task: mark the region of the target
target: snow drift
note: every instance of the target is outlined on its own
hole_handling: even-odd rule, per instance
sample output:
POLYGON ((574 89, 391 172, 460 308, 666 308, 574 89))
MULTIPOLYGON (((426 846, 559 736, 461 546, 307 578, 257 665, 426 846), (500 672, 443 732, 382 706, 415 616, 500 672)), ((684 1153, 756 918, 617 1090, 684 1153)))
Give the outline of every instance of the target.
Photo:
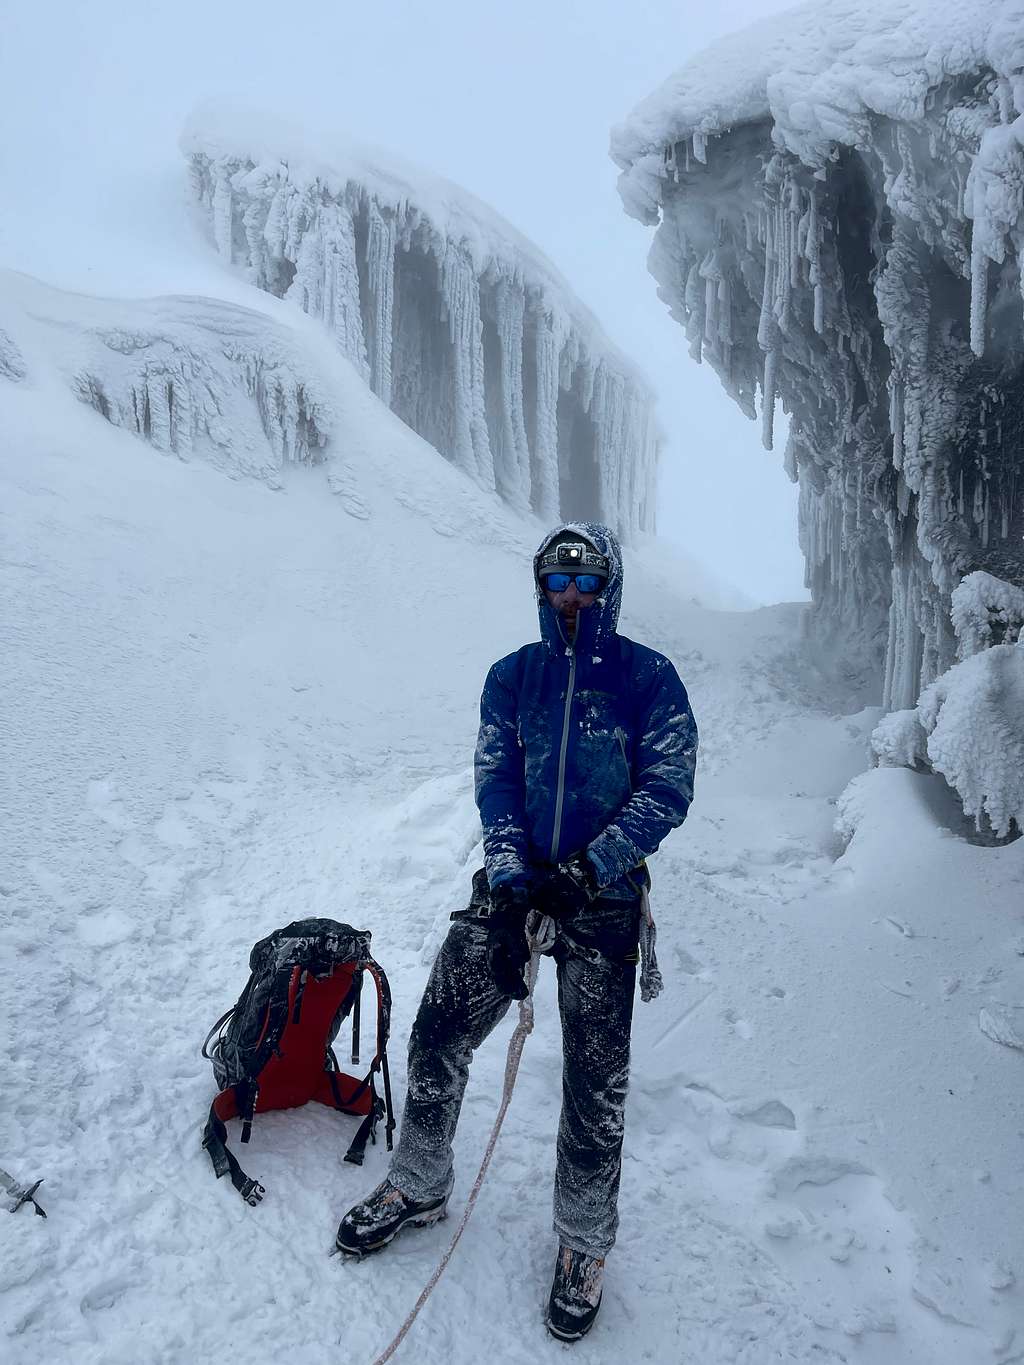
POLYGON ((657 443, 650 392, 629 363, 611 347, 596 322, 541 252, 490 209, 456 186, 334 138, 320 140, 248 112, 206 106, 192 118, 183 136, 195 199, 207 214, 220 255, 245 267, 252 283, 322 319, 342 352, 397 415, 485 489, 496 492, 516 510, 533 510, 548 522, 568 515, 605 520, 625 535, 653 528, 657 443))
POLYGON ((707 358, 744 411, 761 417, 767 446, 777 399, 792 416, 785 467, 800 484, 800 533, 818 633, 878 659, 886 707, 906 707, 955 661, 950 595, 964 574, 981 569, 1012 584, 1024 582, 1020 433, 1023 426, 1020 251, 1024 234, 1024 21, 1014 0, 976 0, 971 4, 843 0, 803 6, 717 45, 677 73, 612 134, 626 211, 658 228, 649 262, 663 299, 686 329, 695 359, 707 358))

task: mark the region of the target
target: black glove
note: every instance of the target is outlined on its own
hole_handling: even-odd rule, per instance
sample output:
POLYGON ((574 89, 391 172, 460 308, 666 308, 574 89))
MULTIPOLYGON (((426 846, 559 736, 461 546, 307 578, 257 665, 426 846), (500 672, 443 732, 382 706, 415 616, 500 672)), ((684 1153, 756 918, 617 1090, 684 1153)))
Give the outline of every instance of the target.
POLYGON ((533 897, 533 905, 538 911, 555 919, 572 917, 586 908, 601 892, 596 879, 596 868, 582 852, 571 859, 552 868, 538 887, 533 897))
POLYGON ((495 984, 502 993, 518 1000, 525 999, 528 993, 525 977, 525 969, 530 959, 530 951, 526 933, 526 920, 534 899, 525 886, 500 885, 490 892, 491 911, 487 921, 488 942, 487 947, 488 961, 495 984))

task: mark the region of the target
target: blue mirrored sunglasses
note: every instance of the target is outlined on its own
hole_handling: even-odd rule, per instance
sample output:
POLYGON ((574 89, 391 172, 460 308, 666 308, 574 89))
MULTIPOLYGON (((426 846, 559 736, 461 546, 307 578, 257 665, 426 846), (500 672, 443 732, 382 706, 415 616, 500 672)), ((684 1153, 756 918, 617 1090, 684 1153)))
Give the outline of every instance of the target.
POLYGON ((590 573, 575 573, 551 572, 542 575, 542 583, 546 590, 556 593, 566 591, 571 581, 575 581, 578 592, 582 594, 590 594, 598 592, 605 580, 601 576, 590 573))

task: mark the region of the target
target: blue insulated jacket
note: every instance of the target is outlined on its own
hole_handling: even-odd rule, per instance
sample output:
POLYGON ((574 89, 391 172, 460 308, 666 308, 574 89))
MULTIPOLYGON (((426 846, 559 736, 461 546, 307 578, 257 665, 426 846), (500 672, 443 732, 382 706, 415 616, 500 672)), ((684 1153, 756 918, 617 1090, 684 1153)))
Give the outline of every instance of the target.
POLYGON ((481 699, 481 721, 475 759, 475 790, 483 828, 486 873, 490 886, 528 882, 533 869, 560 862, 584 850, 594 866, 604 895, 635 898, 639 884, 628 877, 686 815, 692 796, 698 734, 684 687, 669 659, 616 633, 622 582, 621 552, 613 533, 601 524, 566 523, 547 534, 534 559, 534 578, 540 555, 562 531, 576 531, 610 559, 610 574, 603 593, 577 616, 577 638, 570 644, 563 621, 537 585, 541 639, 496 662, 487 675, 481 699))

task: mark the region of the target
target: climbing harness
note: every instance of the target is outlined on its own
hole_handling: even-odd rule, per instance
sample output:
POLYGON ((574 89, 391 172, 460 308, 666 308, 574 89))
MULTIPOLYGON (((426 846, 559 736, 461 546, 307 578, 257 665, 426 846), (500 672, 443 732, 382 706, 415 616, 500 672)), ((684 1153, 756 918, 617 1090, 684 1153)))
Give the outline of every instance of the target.
MULTIPOLYGON (((511 1037, 507 1053, 501 1102, 482 1161, 458 1226, 445 1253, 398 1332, 386 1349, 374 1359, 373 1365, 386 1365, 401 1345, 448 1265, 472 1214, 490 1164, 514 1088, 526 1039, 534 1027, 534 990, 541 956, 549 953, 555 944, 557 929, 552 917, 531 912, 527 929, 531 953, 526 975, 527 995, 520 1003, 519 1019, 511 1037)), ((654 1000, 663 988, 663 981, 656 958, 656 928, 650 908, 648 892, 644 886, 641 899, 640 951, 641 967, 640 977, 641 997, 644 1002, 654 1000)))

